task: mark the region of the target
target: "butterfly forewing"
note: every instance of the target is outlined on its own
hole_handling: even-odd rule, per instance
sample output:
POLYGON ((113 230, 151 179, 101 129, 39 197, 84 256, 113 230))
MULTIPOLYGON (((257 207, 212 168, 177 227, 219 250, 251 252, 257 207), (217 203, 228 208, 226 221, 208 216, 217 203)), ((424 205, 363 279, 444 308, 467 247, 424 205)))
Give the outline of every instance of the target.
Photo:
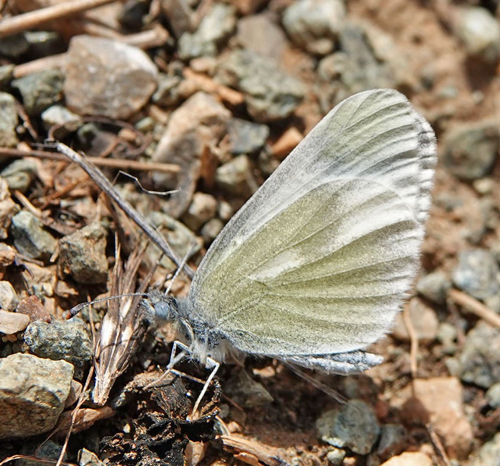
POLYGON ((434 136, 427 122, 414 111, 405 97, 395 91, 377 90, 358 94, 343 102, 323 119, 229 223, 206 254, 194 279, 189 298, 197 316, 219 330, 238 348, 250 353, 274 355, 293 354, 328 354, 360 349, 375 341, 387 331, 416 273, 423 234, 422 223, 427 213, 435 156, 434 136))

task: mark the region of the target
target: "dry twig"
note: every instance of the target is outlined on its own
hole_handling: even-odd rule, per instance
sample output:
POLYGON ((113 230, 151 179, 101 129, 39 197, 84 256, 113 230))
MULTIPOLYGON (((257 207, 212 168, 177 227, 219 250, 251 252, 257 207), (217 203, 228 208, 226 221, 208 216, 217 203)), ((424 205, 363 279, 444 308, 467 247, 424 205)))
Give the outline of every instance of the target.
POLYGON ((403 319, 409 335, 411 344, 410 349, 411 367, 412 377, 415 378, 417 377, 418 367, 417 359, 418 349, 418 337, 414 328, 413 324, 411 320, 410 311, 410 305, 405 305, 403 312, 403 319))
POLYGON ((26 13, 12 17, 6 18, 0 21, 0 38, 12 35, 35 27, 49 21, 59 19, 78 14, 84 11, 92 9, 116 1, 114 0, 72 0, 45 8, 26 13))
POLYGON ((451 289, 448 293, 448 298, 457 304, 465 308, 471 312, 491 325, 500 328, 500 316, 490 309, 485 305, 476 299, 465 293, 455 289, 451 289))
MULTIPOLYGON (((143 215, 138 212, 126 201, 121 197, 110 182, 97 167, 92 164, 84 157, 76 152, 66 145, 60 142, 54 142, 53 147, 60 152, 68 157, 72 161, 78 164, 109 197, 132 219, 161 250, 168 258, 178 266, 181 266, 182 261, 172 249, 163 236, 155 229, 150 224, 143 215)), ((189 266, 184 265, 183 269, 190 279, 195 275, 193 271, 189 266)))
MULTIPOLYGON (((143 162, 130 160, 116 159, 108 159, 97 157, 86 157, 87 161, 97 166, 126 170, 149 171, 157 171, 167 173, 178 173, 180 169, 178 165, 170 164, 143 162)), ((68 158, 63 154, 38 150, 28 151, 15 149, 3 148, 0 147, 0 155, 11 157, 34 157, 44 159, 67 162, 68 158)))

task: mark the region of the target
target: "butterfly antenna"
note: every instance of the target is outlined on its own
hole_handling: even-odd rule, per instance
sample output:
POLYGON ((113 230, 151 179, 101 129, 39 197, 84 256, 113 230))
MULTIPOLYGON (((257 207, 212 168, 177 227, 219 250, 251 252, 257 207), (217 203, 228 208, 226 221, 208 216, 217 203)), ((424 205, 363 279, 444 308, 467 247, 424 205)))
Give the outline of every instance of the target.
POLYGON ((90 302, 81 303, 75 306, 68 311, 67 320, 75 316, 85 308, 88 306, 98 303, 111 300, 118 299, 125 297, 135 296, 148 297, 148 293, 126 293, 128 294, 117 295, 105 298, 96 299, 90 302))
POLYGON ((183 258, 181 263, 179 267, 177 269, 171 281, 168 286, 165 294, 168 295, 174 283, 174 282, 180 273, 181 273, 185 266, 189 257, 190 257, 196 245, 196 244, 193 243, 183 258))

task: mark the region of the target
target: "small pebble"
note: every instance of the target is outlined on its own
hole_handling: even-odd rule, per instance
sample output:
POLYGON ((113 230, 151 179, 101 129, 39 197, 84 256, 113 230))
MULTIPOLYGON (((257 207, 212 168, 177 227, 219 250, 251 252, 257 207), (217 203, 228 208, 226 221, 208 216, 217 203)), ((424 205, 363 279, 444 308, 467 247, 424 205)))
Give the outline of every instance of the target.
POLYGON ((447 132, 443 142, 443 151, 442 158, 445 166, 453 175, 462 180, 467 181, 472 181, 480 179, 490 174, 497 158, 500 147, 500 131, 496 122, 488 121, 482 121, 458 127, 447 132))
POLYGON ((67 54, 66 75, 64 90, 67 105, 69 109, 80 115, 102 115, 111 118, 125 120, 138 111, 147 103, 157 86, 157 68, 147 54, 138 48, 116 40, 80 35, 76 35, 71 40, 67 54))
POLYGON ((5 90, 10 84, 13 78, 14 71, 15 65, 11 64, 6 64, 8 65, 0 65, 0 90, 5 90))
POLYGON ((63 73, 58 69, 48 69, 18 78, 12 81, 11 85, 20 92, 26 112, 30 115, 37 116, 46 109, 62 100, 63 90, 63 85, 65 77, 63 73))
POLYGON ((313 54, 326 55, 333 51, 339 34, 345 20, 346 13, 344 3, 339 0, 298 0, 289 6, 285 11, 283 15, 283 25, 288 34, 296 44, 304 48, 309 52, 313 54))
POLYGON ((468 462, 467 466, 497 466, 500 455, 500 432, 497 432, 493 438, 485 443, 476 453, 472 455, 472 459, 468 462))
POLYGON ((77 368, 82 369, 91 362, 93 354, 92 345, 85 323, 80 318, 73 318, 69 320, 59 321, 54 320, 50 323, 40 321, 32 322, 25 331, 24 339, 31 351, 39 357, 46 358, 53 360, 64 360, 70 363, 77 368))
POLYGON ((63 273, 71 275, 78 283, 92 284, 105 283, 108 277, 108 265, 106 257, 107 231, 98 223, 92 223, 71 234, 60 239, 59 265, 63 273))
POLYGON ((224 191, 232 196, 247 199, 258 189, 258 185, 252 174, 252 167, 249 158, 245 155, 241 155, 236 157, 228 163, 222 165, 217 169, 215 178, 217 186, 224 191))
POLYGON ((372 410, 367 404, 360 400, 349 400, 346 405, 342 405, 335 409, 323 413, 316 423, 318 435, 322 440, 337 448, 342 448, 347 447, 356 453, 364 455, 368 454, 379 437, 380 431, 380 427, 376 418, 372 410))
POLYGON ((63 127, 57 129, 55 134, 61 137, 66 136, 69 132, 77 130, 83 123, 83 122, 80 116, 72 112, 67 108, 58 104, 50 107, 41 113, 41 118, 45 128, 48 130, 56 125, 63 127))
POLYGON ((84 448, 83 448, 79 451, 78 456, 78 465, 81 466, 105 466, 105 463, 100 460, 98 456, 94 453, 84 448))
POLYGON ((214 218, 210 220, 203 226, 201 230, 201 234, 206 245, 210 245, 216 238, 222 230, 225 224, 219 219, 214 218))
POLYGON ((279 63, 288 45, 286 36, 275 15, 268 11, 259 14, 243 17, 238 21, 237 30, 237 39, 239 44, 244 48, 257 53, 262 56, 279 63), (272 47, 268 46, 272 43, 272 47))
POLYGON ((15 310, 19 302, 19 298, 18 298, 15 290, 10 282, 6 281, 0 281, 0 309, 11 311, 15 310))
POLYGON ((229 396, 239 405, 246 408, 255 408, 265 406, 273 402, 273 398, 263 385, 252 378, 243 370, 233 371, 232 375, 228 381, 226 386, 229 396))
MULTIPOLYGON (((426 342, 433 342, 436 338, 438 330, 439 324, 435 311, 418 298, 413 298, 410 302, 406 304, 409 308, 410 317, 414 330, 419 341, 426 342)), ((396 323, 393 333, 396 338, 403 341, 410 341, 410 338, 402 313, 399 313, 396 318, 396 323)))
POLYGON ((417 291, 423 296, 433 302, 439 304, 445 304, 446 302, 448 292, 451 287, 451 282, 444 273, 440 271, 436 271, 422 277, 418 280, 416 287, 417 291))
POLYGON ((234 211, 230 204, 228 202, 224 201, 220 201, 218 207, 218 215, 220 219, 224 222, 225 222, 229 221, 232 216, 234 215, 234 211))
POLYGON ((35 178, 37 173, 40 168, 39 162, 33 159, 27 158, 15 160, 3 169, 0 175, 7 183, 11 191, 17 190, 25 193, 28 189, 35 178))
POLYGON ((176 218, 183 214, 190 204, 200 172, 200 160, 205 146, 217 145, 226 133, 226 125, 232 115, 223 105, 210 95, 203 92, 197 92, 187 100, 171 114, 167 128, 162 137, 152 158, 156 162, 172 163, 180 166, 179 173, 170 175, 157 173, 153 173, 153 180, 160 189, 171 189, 179 191, 172 194, 163 207, 168 214, 176 218))
POLYGON ((240 119, 232 118, 228 123, 228 131, 230 143, 230 152, 235 155, 244 154, 251 154, 257 151, 263 147, 269 135, 269 127, 266 125, 254 123, 240 119))
POLYGON ((500 284, 498 280, 499 270, 494 254, 486 250, 480 249, 461 251, 459 254, 459 262, 452 274, 453 281, 456 286, 477 299, 484 299, 494 295, 500 292, 500 284))
POLYGON ((406 429, 402 425, 396 424, 386 424, 381 426, 380 438, 376 452, 379 458, 386 460, 402 452, 406 443, 407 437, 406 429))
POLYGON ((381 464, 380 466, 433 466, 434 464, 431 458, 427 455, 423 453, 419 452, 405 452, 398 456, 396 456, 381 464))
POLYGON ((2 310, 0 308, 0 333, 7 335, 12 335, 24 330, 28 326, 30 322, 30 318, 26 315, 8 311, 2 310))
POLYGON ((220 61, 216 76, 217 80, 224 84, 239 90, 244 94, 248 111, 255 121, 264 123, 281 120, 291 115, 301 102, 305 94, 305 86, 301 81, 283 71, 269 60, 250 50, 235 50, 220 61))
POLYGON ((473 434, 472 427, 464 411, 463 394, 463 387, 459 380, 453 377, 441 377, 425 379, 414 379, 412 388, 409 386, 398 395, 402 398, 397 402, 402 406, 402 417, 412 423, 430 423, 442 441, 450 457, 462 459, 466 458, 471 449, 473 442, 473 434))
POLYGON ((342 466, 344 463, 344 459, 346 455, 346 454, 345 450, 337 448, 332 447, 328 449, 327 457, 328 461, 333 465, 331 466, 342 466))
POLYGON ((500 330, 491 326, 485 322, 479 321, 473 329, 468 332, 459 358, 460 366, 460 377, 464 382, 473 384, 480 387, 487 388, 500 381, 500 330))
POLYGON ((28 257, 48 262, 55 251, 57 246, 57 241, 52 235, 45 230, 41 221, 31 213, 27 211, 21 211, 12 218, 11 232, 16 248, 22 254, 28 257))
POLYGON ((0 411, 2 415, 2 421, 0 425, 0 439, 13 438, 23 438, 47 432, 54 428, 70 392, 73 373, 73 366, 65 361, 53 361, 49 359, 42 359, 29 354, 18 353, 0 359, 0 411))
POLYGON ((0 92, 0 147, 14 148, 18 144, 18 140, 16 132, 16 128, 18 123, 18 118, 15 100, 12 95, 4 92, 0 92))
POLYGON ((40 320, 46 322, 51 322, 52 318, 49 312, 45 308, 41 301, 36 295, 32 295, 21 300, 17 307, 17 312, 29 316, 30 321, 35 321, 40 320))
POLYGON ((215 217, 217 209, 217 200, 211 195, 199 192, 198 192, 193 195, 193 199, 187 211, 182 218, 183 222, 193 231, 196 231, 209 220, 215 217))
POLYGON ((485 395, 486 399, 487 400, 489 405, 494 409, 500 408, 500 382, 497 382, 488 389, 485 395))
POLYGON ((183 60, 187 60, 197 57, 213 57, 218 55, 219 46, 225 42, 235 29, 236 23, 235 9, 232 5, 228 5, 223 3, 213 3, 210 9, 203 18, 198 28, 194 33, 186 32, 180 37, 178 45, 178 51, 179 55, 183 60))
POLYGON ((488 63, 496 63, 500 57, 500 25, 497 20, 487 9, 477 6, 467 6, 458 9, 453 26, 454 32, 462 41, 469 56, 480 58, 488 63))

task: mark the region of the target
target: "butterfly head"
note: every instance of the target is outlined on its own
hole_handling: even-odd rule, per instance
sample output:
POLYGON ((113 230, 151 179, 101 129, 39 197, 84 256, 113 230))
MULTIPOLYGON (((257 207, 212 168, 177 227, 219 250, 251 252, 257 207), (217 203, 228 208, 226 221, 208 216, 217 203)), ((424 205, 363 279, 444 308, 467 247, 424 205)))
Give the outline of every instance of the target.
POLYGON ((160 320, 168 322, 177 321, 179 320, 179 307, 178 302, 174 297, 166 295, 160 292, 153 292, 149 294, 148 299, 144 300, 143 303, 147 313, 151 315, 152 319, 150 320, 160 320))

